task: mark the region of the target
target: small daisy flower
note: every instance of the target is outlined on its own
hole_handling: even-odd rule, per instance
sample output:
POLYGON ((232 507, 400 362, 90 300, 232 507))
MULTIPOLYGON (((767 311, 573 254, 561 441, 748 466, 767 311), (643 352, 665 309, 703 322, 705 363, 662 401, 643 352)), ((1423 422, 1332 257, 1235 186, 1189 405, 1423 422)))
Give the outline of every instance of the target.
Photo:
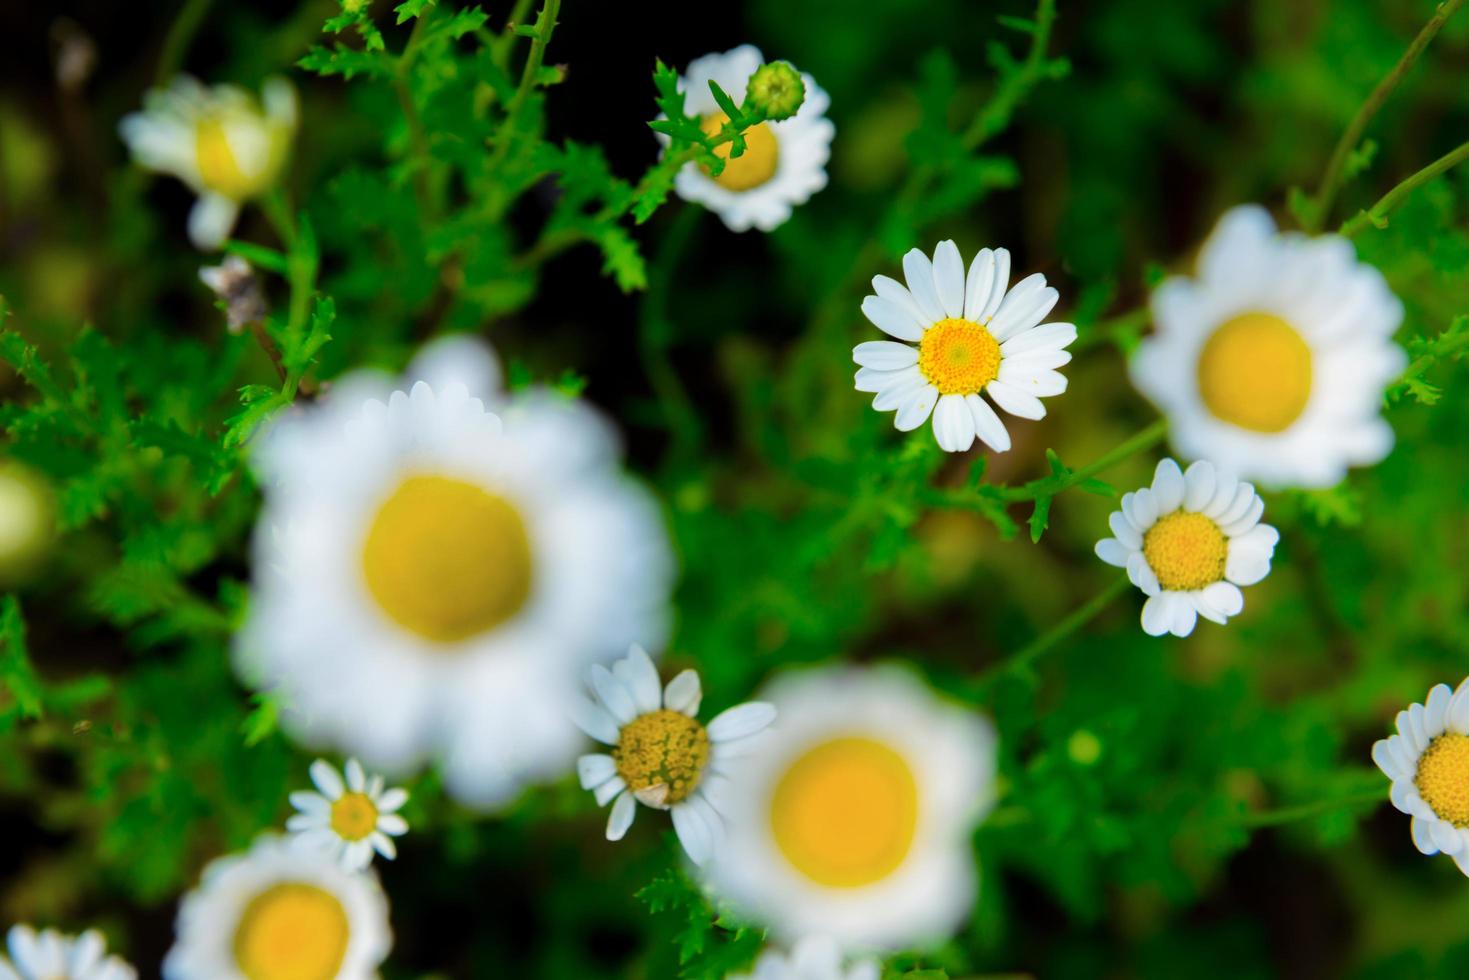
POLYGON ((767 949, 759 956, 752 973, 731 974, 725 980, 880 980, 881 965, 874 959, 863 959, 844 969, 841 950, 835 941, 827 937, 808 937, 795 944, 788 955, 777 950, 767 949))
POLYGON ((872 280, 874 293, 863 300, 861 311, 875 326, 896 339, 859 343, 854 350, 856 390, 876 394, 872 406, 879 411, 896 411, 895 425, 901 432, 916 429, 931 417, 938 445, 947 452, 968 451, 976 437, 998 453, 1012 446, 1006 426, 980 392, 984 392, 999 408, 1016 417, 1035 420, 1047 414, 1041 399, 1065 392, 1068 380, 1056 370, 1072 359, 1066 348, 1076 337, 1076 328, 1070 323, 1041 323, 1058 302, 1058 293, 1039 272, 1008 288, 1011 258, 1007 249, 981 249, 966 272, 958 247, 947 239, 936 246, 932 260, 917 248, 904 255, 903 266, 907 287, 881 274, 872 280))
POLYGON ((1387 455, 1393 444, 1393 431, 1379 415, 1385 386, 1403 370, 1407 357, 1391 340, 1403 317, 1403 308, 1377 269, 1357 261, 1352 243, 1334 234, 1315 238, 1278 232, 1268 212, 1256 205, 1229 210, 1201 249, 1196 278, 1170 277, 1154 292, 1151 305, 1157 332, 1140 346, 1129 368, 1134 385, 1167 415, 1173 447, 1183 457, 1212 460, 1219 467, 1271 486, 1326 487, 1341 481, 1349 466, 1373 464, 1387 455))
POLYGON ((611 754, 588 754, 578 758, 577 769, 582 787, 593 791, 599 806, 614 800, 606 830, 608 840, 621 840, 633 822, 638 802, 655 809, 670 810, 675 831, 687 854, 697 864, 705 864, 718 850, 726 832, 721 810, 726 793, 721 763, 747 747, 776 717, 772 705, 752 701, 727 709, 704 726, 696 719, 702 695, 697 672, 685 669, 660 690, 660 678, 648 654, 635 644, 627 657, 608 669, 596 664, 589 669, 588 682, 594 700, 582 697, 574 701, 573 719, 591 737, 612 747, 611 754))
POLYGON ((283 78, 272 78, 264 84, 260 101, 241 88, 227 84, 208 88, 189 76, 179 76, 167 90, 151 90, 145 98, 144 111, 125 116, 119 128, 136 161, 145 168, 179 178, 199 195, 189 218, 189 237, 200 249, 214 250, 230 236, 242 204, 274 186, 284 165, 297 124, 297 102, 294 88, 283 78))
POLYGON ((479 807, 503 804, 529 782, 553 777, 571 766, 583 742, 563 709, 586 665, 620 656, 635 638, 660 639, 666 627, 673 565, 663 520, 653 497, 622 471, 617 437, 605 419, 581 401, 536 388, 509 396, 501 388, 498 363, 485 345, 461 338, 431 345, 401 383, 363 373, 335 381, 330 394, 274 423, 257 444, 251 460, 260 474, 265 502, 255 537, 255 577, 248 619, 237 640, 237 665, 247 684, 279 690, 283 726, 294 738, 354 755, 376 770, 396 774, 436 759, 452 795, 479 807))
POLYGON ((328 854, 285 839, 265 835, 246 852, 215 860, 204 870, 199 887, 184 897, 177 918, 175 943, 162 964, 163 980, 284 980, 307 977, 340 980, 374 980, 392 945, 387 902, 374 872, 354 873, 344 869, 328 854))
POLYGON ((290 794, 290 802, 299 812, 288 819, 287 828, 305 844, 326 849, 349 871, 360 871, 370 864, 375 852, 390 860, 396 858, 396 847, 392 839, 407 832, 408 824, 397 812, 408 800, 408 792, 401 788, 384 789, 384 778, 376 774, 369 779, 357 759, 348 759, 344 775, 319 758, 310 766, 310 776, 318 791, 298 791, 290 794))
POLYGON ((104 936, 96 930, 89 930, 78 936, 69 936, 50 929, 39 932, 27 925, 17 925, 10 930, 7 937, 8 960, 0 956, 0 980, 137 980, 137 971, 118 956, 107 956, 104 936))
POLYGON ((1469 877, 1469 679, 1452 691, 1445 683, 1434 686, 1423 704, 1414 703, 1396 716, 1397 734, 1374 743, 1371 758, 1391 781, 1390 800, 1395 808, 1411 817, 1410 826, 1412 841, 1422 854, 1431 855, 1442 852, 1452 857, 1462 873, 1469 877))
POLYGON ((1221 624, 1241 611, 1244 599, 1239 587, 1256 584, 1268 574, 1279 532, 1273 527, 1259 522, 1265 505, 1251 485, 1220 474, 1211 462, 1196 461, 1184 473, 1171 458, 1158 463, 1152 485, 1123 495, 1120 509, 1111 514, 1108 522, 1115 537, 1103 539, 1095 546, 1096 554, 1108 564, 1126 569, 1130 580, 1148 596, 1141 613, 1142 627, 1150 635, 1189 636, 1200 616, 1221 624))
MULTIPOLYGON (((745 132, 746 149, 739 157, 729 158, 730 144, 719 146, 715 152, 727 161, 719 175, 713 178, 697 163, 688 163, 675 178, 675 192, 684 200, 700 204, 715 212, 731 231, 742 232, 752 227, 768 232, 789 219, 794 206, 803 203, 827 185, 826 167, 835 128, 825 115, 830 99, 809 74, 800 74, 806 95, 797 112, 788 118, 760 123, 745 132)), ((691 62, 680 81, 680 89, 685 95, 685 112, 702 118, 706 133, 717 133, 728 119, 714 99, 708 83, 713 80, 734 99, 741 100, 764 60, 760 51, 749 44, 724 53, 706 55, 691 62)))
POLYGON ((771 683, 762 694, 779 711, 780 726, 727 768, 729 783, 722 809, 728 830, 725 847, 708 868, 709 884, 744 916, 764 926, 785 943, 825 935, 844 950, 909 948, 943 939, 962 923, 978 891, 971 841, 973 828, 991 804, 995 767, 995 734, 988 721, 940 698, 912 674, 897 668, 828 668, 788 674, 771 683))

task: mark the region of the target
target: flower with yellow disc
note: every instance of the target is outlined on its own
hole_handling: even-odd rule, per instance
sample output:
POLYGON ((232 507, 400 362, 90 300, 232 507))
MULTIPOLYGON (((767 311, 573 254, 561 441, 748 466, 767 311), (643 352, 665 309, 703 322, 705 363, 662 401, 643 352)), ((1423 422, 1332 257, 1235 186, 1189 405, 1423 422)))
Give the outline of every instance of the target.
POLYGON ((591 737, 612 747, 611 752, 583 755, 576 764, 582 787, 593 791, 599 806, 613 800, 606 831, 608 840, 620 840, 631 826, 638 804, 670 811, 674 828, 689 858, 701 866, 718 853, 726 831, 720 809, 728 794, 722 770, 727 761, 747 749, 777 716, 770 704, 750 701, 725 710, 705 725, 696 720, 703 690, 695 671, 685 669, 662 689, 657 671, 646 651, 634 644, 627 657, 610 667, 591 666, 587 679, 593 698, 579 698, 573 702, 573 720, 591 737))
POLYGON ((189 76, 179 76, 167 89, 150 91, 145 98, 143 111, 125 116, 119 128, 136 161, 145 168, 179 178, 199 195, 189 217, 189 238, 201 249, 214 250, 229 237, 243 203, 264 193, 276 183, 286 161, 299 118, 295 90, 284 78, 266 80, 259 101, 250 93, 234 85, 205 86, 189 76))
POLYGON ((1469 876, 1469 680, 1462 681, 1456 691, 1443 684, 1435 685, 1424 703, 1414 703, 1396 717, 1397 734, 1376 742, 1372 749, 1372 759, 1391 781, 1390 798, 1392 806, 1411 817, 1410 830, 1413 843, 1425 856, 1442 852, 1452 857, 1460 871, 1469 876))
POLYGON ((1151 305, 1157 332, 1141 344, 1129 368, 1135 386, 1167 415, 1174 450, 1189 459, 1205 459, 1242 477, 1281 487, 1328 487, 1342 480, 1349 466, 1375 464, 1390 452, 1394 434, 1381 414, 1384 387, 1404 369, 1407 355, 1391 341, 1404 310, 1377 269, 1357 261, 1351 242, 1334 234, 1315 238, 1278 232, 1268 212, 1255 205, 1227 211, 1200 251, 1195 278, 1171 277, 1154 292, 1151 305))
POLYGON ((906 286, 882 274, 871 280, 875 294, 867 296, 860 307, 867 319, 894 339, 863 342, 854 348, 856 390, 876 394, 872 406, 879 411, 896 411, 895 428, 911 432, 931 417, 938 446, 949 452, 968 451, 976 438, 998 453, 1012 446, 1006 426, 981 392, 1009 415, 1027 419, 1042 419, 1047 411, 1040 399, 1064 393, 1068 380, 1056 370, 1072 360, 1066 348, 1077 336, 1072 323, 1042 323, 1060 297, 1038 272, 1009 287, 1011 260, 1007 249, 981 249, 966 271, 957 245, 948 240, 939 243, 931 259, 916 247, 903 257, 906 286))
POLYGON ((1256 584, 1268 574, 1279 533, 1274 527, 1259 522, 1265 505, 1252 486, 1219 473, 1211 462, 1197 461, 1184 473, 1171 458, 1159 462, 1151 486, 1122 495, 1121 509, 1110 514, 1109 525, 1115 537, 1103 539, 1096 546, 1096 554, 1108 564, 1126 569, 1131 582, 1148 596, 1141 614, 1142 627, 1150 635, 1189 636, 1200 616, 1220 624, 1243 609, 1243 596, 1239 587, 1256 584))
POLYGON ((996 750, 994 730, 987 720, 938 697, 911 673, 895 667, 815 669, 784 675, 760 693, 779 712, 780 724, 731 765, 723 812, 728 830, 726 845, 707 871, 713 891, 786 943, 813 936, 831 937, 843 951, 908 948, 940 942, 962 923, 978 892, 970 834, 992 801, 996 750))
POLYGON ((162 964, 163 980, 373 980, 392 945, 387 902, 374 872, 349 873, 326 852, 285 839, 265 835, 246 852, 218 859, 204 869, 199 887, 183 898, 177 919, 175 943, 162 964))
POLYGON ((825 114, 831 100, 807 73, 799 76, 805 95, 794 115, 777 119, 783 106, 794 101, 794 86, 784 63, 764 66, 762 52, 749 44, 722 54, 709 54, 690 63, 680 80, 687 114, 701 118, 706 133, 716 134, 727 120, 708 87, 712 79, 738 103, 746 96, 752 77, 756 77, 755 96, 771 118, 744 132, 746 148, 740 156, 730 158, 730 144, 723 144, 714 151, 727 161, 718 176, 713 176, 697 163, 686 164, 676 176, 674 190, 683 200, 698 203, 715 212, 731 231, 742 232, 752 227, 768 232, 789 219, 794 206, 803 203, 827 185, 826 167, 835 128, 825 114))
POLYGON ((290 793, 290 802, 299 812, 288 819, 287 828, 304 844, 323 848, 337 858, 347 870, 356 871, 368 867, 375 852, 390 860, 396 857, 396 846, 391 838, 407 833, 408 823, 396 812, 408 801, 408 792, 401 788, 386 789, 383 777, 376 775, 368 777, 358 759, 349 759, 342 774, 324 760, 317 759, 309 769, 316 791, 303 790, 290 793))

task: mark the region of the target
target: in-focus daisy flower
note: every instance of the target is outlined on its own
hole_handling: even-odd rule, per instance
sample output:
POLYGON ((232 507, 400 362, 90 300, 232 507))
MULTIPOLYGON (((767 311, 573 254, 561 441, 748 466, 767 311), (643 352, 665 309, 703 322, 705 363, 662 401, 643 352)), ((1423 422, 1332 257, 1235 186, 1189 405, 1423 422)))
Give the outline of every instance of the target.
POLYGON ((15 460, 0 460, 0 585, 9 584, 27 577, 44 557, 55 533, 55 512, 53 494, 45 479, 27 466, 15 460))
POLYGON ((704 726, 696 719, 702 695, 698 673, 685 669, 661 689, 658 673, 646 651, 634 644, 628 656, 608 669, 598 664, 589 668, 587 680, 594 699, 579 697, 574 702, 573 720, 591 737, 613 748, 610 754, 583 754, 576 763, 582 787, 593 791, 600 806, 614 800, 606 829, 608 840, 621 840, 633 822, 637 804, 670 811, 674 828, 687 854, 697 864, 705 864, 718 850, 725 835, 721 807, 727 791, 721 763, 741 751, 776 718, 772 705, 750 701, 725 710, 704 726))
POLYGON ((53 930, 37 931, 25 924, 12 927, 7 936, 8 959, 0 956, 0 980, 136 980, 137 971, 118 956, 107 956, 104 936, 96 930, 89 930, 78 936, 65 935, 53 930))
POLYGON ((1268 574, 1279 532, 1273 527, 1259 522, 1265 505, 1251 485, 1220 474, 1211 462, 1196 461, 1184 473, 1171 458, 1158 463, 1151 486, 1122 495, 1121 509, 1110 514, 1109 524, 1114 536, 1097 543, 1096 554, 1108 564, 1126 569, 1130 580, 1148 596, 1141 613, 1142 627, 1150 635, 1189 636, 1200 616, 1220 624, 1241 611, 1244 599, 1239 587, 1256 584, 1268 574))
POLYGON ((327 850, 348 870, 357 871, 369 866, 375 852, 390 860, 396 856, 396 847, 391 838, 407 833, 408 823, 397 812, 408 800, 408 792, 401 788, 385 789, 383 776, 375 775, 368 777, 357 759, 348 759, 344 775, 324 760, 317 759, 309 769, 316 791, 297 791, 290 794, 290 802, 299 812, 288 819, 287 828, 305 844, 327 850))
POLYGON ((766 949, 757 960, 751 973, 730 974, 726 980, 877 980, 881 975, 880 963, 871 959, 863 959, 844 969, 841 950, 836 942, 828 937, 808 937, 795 944, 789 955, 774 949, 766 949))
POLYGON ((896 412, 895 425, 901 431, 913 431, 931 416, 938 445, 949 453, 968 450, 976 437, 996 452, 1008 451, 1012 443, 1005 425, 980 392, 1011 416, 1040 420, 1047 412, 1040 399, 1065 392, 1068 380, 1056 370, 1072 359, 1066 347, 1077 337, 1072 323, 1041 323, 1058 301, 1058 294, 1038 272, 1009 287, 1011 257, 1006 249, 981 249, 966 271, 956 243, 946 240, 937 245, 932 260, 917 248, 904 255, 903 266, 907 287, 881 274, 872 280, 875 295, 866 296, 860 308, 869 321, 896 340, 865 341, 854 348, 856 390, 875 393, 874 409, 896 412))
MULTIPOLYGON (((825 115, 830 99, 808 74, 803 73, 805 97, 796 113, 785 120, 761 122, 745 132, 746 149, 739 157, 729 158, 729 143, 715 150, 727 163, 716 178, 695 163, 684 166, 675 179, 675 191, 683 200, 698 203, 715 212, 732 231, 741 232, 753 227, 769 232, 789 218, 793 210, 827 185, 826 167, 835 128, 825 115)), ((744 45, 725 53, 707 55, 691 62, 680 80, 680 89, 685 95, 685 112, 702 119, 706 133, 714 134, 729 120, 714 99, 708 83, 713 80, 736 101, 743 99, 752 76, 761 68, 764 58, 755 46, 744 45)), ((772 101, 779 101, 783 93, 772 93, 772 101)))
POLYGON ((208 88, 189 76, 180 76, 165 90, 151 90, 145 97, 143 111, 125 116, 119 128, 136 161, 145 168, 178 177, 199 195, 189 218, 189 237, 200 249, 215 249, 230 235, 242 204, 273 187, 283 167, 297 123, 297 102, 294 88, 282 77, 266 80, 260 100, 238 86, 222 85, 208 88))
POLYGON ((1379 414, 1385 385, 1403 371, 1407 357, 1391 340, 1403 316, 1402 306, 1376 268, 1357 262, 1352 243, 1334 234, 1315 238, 1277 231, 1269 213, 1256 205, 1227 211, 1199 253, 1197 276, 1168 278, 1153 294, 1152 309, 1157 332, 1142 343, 1129 368, 1134 384, 1167 415, 1173 446, 1182 457, 1211 460, 1222 469, 1273 486, 1325 487, 1341 481, 1349 466, 1377 463, 1391 450, 1394 434, 1379 414))
POLYGON ((1422 854, 1431 855, 1442 852, 1452 857, 1461 872, 1469 876, 1469 679, 1453 691, 1443 683, 1432 688, 1424 704, 1414 703, 1396 716, 1397 733, 1372 745, 1372 759, 1391 781, 1390 800, 1399 811, 1409 815, 1412 840, 1422 854))
POLYGON ((297 980, 301 978, 372 980, 392 944, 387 901, 373 872, 349 873, 325 852, 270 836, 260 838, 247 852, 215 860, 204 870, 199 887, 183 898, 177 920, 175 943, 163 962, 164 980, 297 980))
POLYGON ((407 391, 365 374, 339 380, 315 406, 283 419, 264 435, 253 456, 266 498, 256 534, 256 577, 248 622, 238 639, 238 663, 246 682, 279 690, 287 732, 309 743, 334 746, 392 774, 437 757, 449 790, 465 801, 485 805, 503 803, 529 780, 549 777, 571 766, 582 740, 564 712, 585 665, 623 653, 636 638, 657 642, 665 631, 672 565, 662 518, 652 497, 620 471, 617 440, 605 420, 582 402, 539 389, 508 397, 499 388, 498 366, 488 349, 467 339, 434 345, 408 372, 407 391))
POLYGON ((830 668, 783 676, 761 693, 779 712, 778 728, 759 738, 726 770, 730 781, 721 808, 728 831, 724 849, 708 867, 711 886, 745 915, 790 943, 812 935, 830 936, 842 948, 906 948, 944 938, 963 921, 978 889, 970 840, 972 829, 991 803, 996 740, 989 722, 939 698, 911 674, 896 668, 830 668))

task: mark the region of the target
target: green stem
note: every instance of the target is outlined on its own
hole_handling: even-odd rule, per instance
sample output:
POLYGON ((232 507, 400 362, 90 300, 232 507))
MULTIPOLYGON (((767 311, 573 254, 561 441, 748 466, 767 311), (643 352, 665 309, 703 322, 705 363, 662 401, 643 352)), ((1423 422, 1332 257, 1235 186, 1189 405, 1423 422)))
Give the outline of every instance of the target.
POLYGON ((966 149, 973 150, 1005 129, 1019 104, 1032 87, 1043 79, 1049 41, 1056 15, 1055 0, 1041 0, 1037 5, 1032 43, 1020 70, 1009 77, 986 104, 962 136, 962 142, 966 149))
POLYGON ((1379 787, 1344 797, 1318 800, 1292 806, 1245 813, 1241 817, 1241 822, 1248 827, 1270 827, 1300 821, 1343 809, 1377 805, 1387 801, 1387 794, 1383 788, 1379 787))
POLYGON ((1465 142, 1404 180, 1390 190, 1369 209, 1361 212, 1341 226, 1339 233, 1348 238, 1353 237, 1370 225, 1378 227, 1385 226, 1387 216, 1404 202, 1407 197, 1421 185, 1439 176, 1453 167, 1469 159, 1469 142, 1465 142))
POLYGON ((409 83, 409 75, 416 53, 422 29, 431 14, 427 12, 417 18, 403 50, 398 59, 393 81, 393 86, 408 129, 414 159, 413 170, 413 181, 415 193, 420 209, 426 214, 432 213, 433 209, 428 174, 431 158, 427 132, 417 111, 409 83))
POLYGON ((1043 655, 1060 645, 1092 621, 1132 585, 1126 577, 1117 577, 1103 590, 1050 629, 1017 652, 985 669, 974 680, 974 685, 986 685, 1004 674, 1030 666, 1043 655))
POLYGON ((1434 15, 1425 25, 1397 63, 1379 83, 1359 109, 1335 147, 1314 200, 1306 230, 1314 232, 1323 227, 1336 194, 1343 180, 1348 158, 1358 145, 1367 126, 1445 23, 1466 0, 1447 0, 1439 5, 1434 15))
POLYGON ((491 55, 493 63, 503 70, 507 68, 511 51, 518 36, 515 32, 514 28, 524 21, 531 8, 533 0, 516 0, 508 17, 504 28, 491 45, 491 55))
POLYGON ((213 0, 185 0, 165 39, 155 74, 154 87, 163 87, 180 70, 188 48, 210 7, 213 0))
POLYGON ((1002 498, 1011 501, 1033 500, 1043 495, 1053 496, 1086 480, 1098 473, 1134 455, 1152 448, 1162 442, 1168 431, 1167 419, 1160 418, 1094 461, 1074 471, 1062 481, 1054 482, 1049 478, 1033 481, 1020 487, 1003 487, 998 489, 1002 498))
POLYGON ((559 12, 561 0, 545 0, 536 21, 532 42, 517 89, 506 109, 506 116, 495 138, 495 151, 489 163, 490 172, 495 173, 499 171, 509 153, 521 111, 536 85, 536 78, 544 62, 545 51, 554 30, 559 12))
MULTIPOLYGON (((292 209, 281 190, 277 188, 262 199, 262 208, 275 229, 287 253, 287 266, 286 277, 290 291, 286 332, 288 336, 295 336, 305 329, 310 313, 310 305, 315 289, 318 261, 314 239, 309 232, 309 225, 305 230, 297 223, 292 209)), ((300 378, 292 379, 287 371, 282 390, 294 399, 300 378)))

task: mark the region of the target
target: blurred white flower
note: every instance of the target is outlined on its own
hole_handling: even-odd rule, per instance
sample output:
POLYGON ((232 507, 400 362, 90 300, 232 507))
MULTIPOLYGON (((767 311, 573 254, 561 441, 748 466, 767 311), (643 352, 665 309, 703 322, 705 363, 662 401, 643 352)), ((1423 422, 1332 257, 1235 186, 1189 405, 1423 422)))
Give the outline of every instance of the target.
POLYGON ((548 778, 572 765, 581 739, 564 712, 584 667, 624 652, 635 639, 659 642, 666 627, 672 563, 661 514, 651 496, 620 471, 617 439, 605 421, 584 403, 538 389, 508 398, 500 389, 494 357, 482 344, 457 339, 434 346, 408 373, 411 389, 394 391, 383 377, 348 376, 312 407, 280 420, 264 435, 254 455, 266 500, 256 531, 256 578, 248 620, 237 642, 239 668, 249 683, 280 689, 286 730, 307 743, 336 746, 381 771, 398 773, 436 757, 450 791, 467 802, 491 806, 509 800, 527 781, 548 778))
POLYGON ((189 237, 200 249, 213 250, 230 236, 242 203, 270 189, 276 182, 286 160, 297 124, 297 101, 294 88, 283 77, 266 80, 260 101, 238 86, 222 85, 208 88, 189 76, 178 76, 167 89, 150 91, 145 97, 143 111, 126 116, 120 123, 120 133, 140 166, 181 179, 199 195, 189 218, 189 237))
POLYGON ((725 980, 880 980, 881 965, 874 959, 863 959, 844 969, 840 947, 830 937, 808 937, 795 944, 789 955, 773 949, 764 950, 756 962, 752 973, 729 974, 725 980))
POLYGON ((104 936, 96 930, 89 930, 77 936, 65 935, 50 929, 38 932, 29 925, 18 925, 11 928, 7 936, 8 961, 0 956, 0 980, 136 980, 137 971, 118 956, 107 956, 104 936))
POLYGON ((55 509, 53 493, 44 478, 29 467, 15 460, 0 460, 0 585, 23 579, 33 571, 46 554, 55 534, 55 509))
POLYGON ((1460 871, 1469 877, 1469 678, 1452 691, 1445 683, 1434 686, 1424 704, 1414 703, 1396 716, 1397 734, 1373 744, 1372 759, 1391 781, 1390 798, 1393 806, 1410 817, 1411 840, 1422 854, 1431 855, 1442 852, 1452 857, 1460 871))
POLYGON ((1268 212, 1257 206, 1241 206, 1226 213, 1201 249, 1196 278, 1172 277, 1155 289, 1151 304, 1157 332, 1141 344, 1129 368, 1134 383, 1168 418, 1172 444, 1181 457, 1210 460, 1222 469, 1271 486, 1326 487, 1341 481, 1349 466, 1376 463, 1388 454, 1394 433, 1380 414, 1384 387, 1405 368, 1406 354, 1390 340, 1403 318, 1402 306, 1376 268, 1358 262, 1351 242, 1334 234, 1315 238, 1278 232, 1268 212))
POLYGON ((1221 624, 1241 611, 1244 599, 1239 587, 1253 585, 1268 575, 1279 534, 1274 527, 1259 522, 1265 505, 1251 484, 1218 474, 1214 465, 1204 460, 1193 463, 1185 474, 1171 458, 1159 462, 1151 487, 1122 495, 1121 509, 1112 513, 1108 522, 1115 537, 1103 539, 1096 546, 1096 554, 1108 564, 1126 569, 1130 580, 1148 597, 1141 614, 1143 630, 1154 637, 1169 633, 1182 637, 1190 635, 1199 616, 1221 624))
POLYGON ((978 888, 969 837, 992 801, 996 739, 989 721, 939 698, 913 675, 899 668, 831 668, 784 675, 762 690, 762 698, 775 706, 781 722, 726 768, 730 783, 721 807, 727 828, 726 845, 708 867, 710 886, 741 913, 789 943, 812 935, 830 936, 844 950, 910 948, 945 938, 963 921, 978 888))
POLYGON ((717 853, 725 836, 721 808, 727 789, 720 762, 743 749, 776 718, 771 704, 748 702, 727 709, 704 726, 696 720, 702 694, 698 674, 685 669, 661 690, 659 675, 647 653, 635 644, 626 658, 607 668, 595 664, 588 670, 588 685, 594 698, 574 700, 573 720, 591 737, 613 747, 611 754, 590 754, 579 757, 577 767, 582 787, 593 791, 600 806, 614 799, 606 831, 609 840, 620 840, 632 824, 638 801, 651 808, 671 810, 672 823, 686 853, 697 864, 704 864, 717 853))
POLYGON ((856 390, 876 394, 872 406, 879 411, 896 411, 895 427, 910 432, 932 417, 936 441, 947 452, 968 451, 976 438, 998 453, 1012 446, 1006 426, 981 392, 1011 416, 1035 420, 1047 415, 1041 399, 1066 392, 1067 379, 1056 370, 1072 359, 1066 348, 1077 336, 1070 323, 1042 323, 1058 301, 1058 292, 1037 272, 1009 288, 1010 256, 1006 249, 981 249, 966 271, 957 245, 949 240, 939 242, 931 258, 915 248, 902 259, 907 287, 881 274, 872 280, 875 295, 866 296, 860 308, 869 321, 896 340, 867 341, 854 348, 856 390))
POLYGON ((344 774, 319 758, 310 766, 310 776, 318 791, 303 790, 290 793, 290 802, 299 812, 288 819, 287 828, 304 844, 326 849, 349 871, 363 870, 372 862, 374 852, 390 860, 396 857, 396 847, 391 838, 405 834, 410 826, 397 812, 408 800, 408 792, 401 788, 386 789, 381 775, 367 776, 357 759, 348 759, 344 774))
POLYGON ((373 980, 392 945, 387 902, 374 872, 352 873, 342 868, 329 854, 280 838, 265 836, 244 853, 217 859, 204 869, 199 887, 184 897, 177 918, 175 943, 163 962, 164 980, 263 980, 267 978, 333 978, 337 980, 373 980))

